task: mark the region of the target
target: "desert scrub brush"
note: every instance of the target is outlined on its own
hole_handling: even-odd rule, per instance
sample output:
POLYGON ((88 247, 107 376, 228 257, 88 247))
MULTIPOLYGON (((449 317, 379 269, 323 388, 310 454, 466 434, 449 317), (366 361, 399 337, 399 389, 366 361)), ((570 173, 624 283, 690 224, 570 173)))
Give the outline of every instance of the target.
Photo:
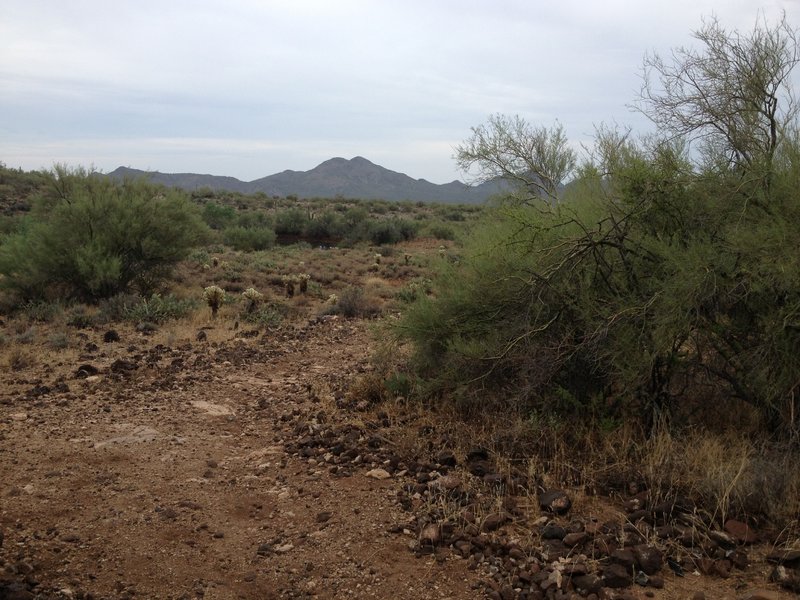
POLYGON ((310 275, 304 273, 297 275, 297 279, 299 284, 299 290, 301 294, 307 293, 309 280, 311 279, 310 275))
POLYGON ((252 314, 256 309, 258 305, 263 298, 263 295, 252 287, 245 290, 242 294, 243 298, 247 301, 247 306, 246 310, 248 314, 252 314))
POLYGON ((212 313, 212 318, 216 318, 219 308, 223 302, 225 297, 225 291, 218 286, 214 285, 205 288, 203 296, 205 301, 211 309, 212 313))

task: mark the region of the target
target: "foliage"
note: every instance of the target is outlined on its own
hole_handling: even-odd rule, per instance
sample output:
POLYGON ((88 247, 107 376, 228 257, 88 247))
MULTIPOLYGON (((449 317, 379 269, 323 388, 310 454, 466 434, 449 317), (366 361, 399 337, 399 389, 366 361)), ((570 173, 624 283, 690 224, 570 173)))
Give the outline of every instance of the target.
POLYGON ((53 296, 94 301, 134 288, 147 293, 157 288, 169 274, 173 265, 186 256, 191 248, 203 240, 206 229, 185 194, 139 181, 114 182, 97 174, 57 167, 50 175, 48 192, 40 197, 18 233, 10 235, 0 247, 0 274, 4 275, 2 285, 23 300, 46 299, 53 296))
POLYGON ((228 246, 236 250, 248 252, 264 250, 268 249, 274 246, 276 239, 276 234, 272 229, 264 227, 254 228, 248 228, 240 226, 227 227, 223 232, 222 237, 223 242, 228 246))
POLYGON ((518 116, 510 117, 498 114, 489 117, 488 122, 472 129, 472 136, 456 148, 456 160, 459 167, 466 173, 477 167, 476 181, 485 182, 500 179, 505 180, 522 191, 525 197, 544 198, 554 201, 558 200, 560 184, 572 173, 576 165, 576 154, 567 144, 567 138, 561 125, 557 124, 550 128, 533 126, 518 116))
POLYGON ((138 302, 128 305, 124 310, 124 315, 127 320, 139 323, 161 324, 167 321, 183 318, 196 308, 196 302, 190 299, 180 299, 171 294, 165 296, 154 294, 147 298, 142 298, 138 302))
MULTIPOLYGON (((476 407, 493 395, 514 399, 531 409, 593 415, 598 419, 637 417, 647 429, 679 413, 682 406, 703 397, 718 403, 746 402, 760 414, 764 426, 772 432, 800 440, 800 412, 796 403, 800 365, 800 209, 800 139, 781 134, 776 147, 752 145, 748 162, 695 164, 681 143, 668 139, 636 143, 614 132, 601 131, 594 160, 586 163, 557 206, 546 201, 502 204, 487 216, 471 236, 460 262, 441 262, 433 297, 422 294, 400 323, 397 335, 413 342, 416 369, 429 394, 470 400, 476 407)), ((780 122, 779 131, 793 131, 795 122, 780 122)))

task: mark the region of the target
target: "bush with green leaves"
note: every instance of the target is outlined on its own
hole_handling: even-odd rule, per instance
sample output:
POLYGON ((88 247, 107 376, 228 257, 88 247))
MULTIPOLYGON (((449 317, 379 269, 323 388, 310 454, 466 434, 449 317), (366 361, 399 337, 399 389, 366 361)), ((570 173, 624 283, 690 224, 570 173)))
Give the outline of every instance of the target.
POLYGON ((41 196, 17 232, 5 238, 0 246, 0 285, 23 301, 56 297, 95 301, 133 289, 148 294, 157 289, 169 276, 174 265, 187 256, 191 249, 206 239, 207 229, 185 193, 139 181, 116 182, 95 173, 58 167, 51 173, 48 193, 41 196))
MULTIPOLYGON (((432 297, 422 294, 397 327, 398 337, 412 341, 417 372, 428 394, 469 400, 476 409, 495 395, 535 410, 569 412, 583 419, 638 418, 647 430, 704 399, 732 412, 739 401, 756 409, 766 430, 800 443, 800 408, 797 403, 800 365, 800 140, 789 93, 780 95, 788 67, 797 62, 797 44, 782 27, 727 39, 738 51, 721 67, 717 46, 693 55, 692 69, 703 59, 730 77, 717 88, 698 78, 710 110, 727 110, 729 119, 713 126, 714 142, 693 153, 672 134, 697 135, 704 144, 713 138, 701 135, 710 121, 697 117, 696 96, 684 91, 685 107, 668 101, 674 112, 660 124, 677 123, 668 138, 635 143, 627 136, 601 129, 595 155, 583 165, 565 190, 554 175, 572 158, 559 159, 562 136, 543 129, 528 128, 520 120, 494 119, 505 128, 498 137, 485 127, 462 149, 464 161, 483 161, 492 169, 499 149, 484 145, 512 134, 537 138, 544 144, 516 145, 535 149, 540 155, 519 163, 525 171, 521 186, 474 230, 458 264, 442 261, 432 297), (531 184, 531 167, 545 168, 550 164, 557 166, 531 184), (737 79, 755 78, 764 85, 725 87, 737 79), (684 107, 698 128, 686 131, 687 120, 679 117, 684 107), (769 100, 789 102, 789 110, 774 110, 769 100), (751 96, 741 103, 737 95, 743 89, 751 96), (754 129, 743 137, 744 125, 754 129), (783 53, 787 43, 796 51, 783 53)), ((718 42, 725 33, 713 22, 697 39, 718 42)), ((506 170, 516 165, 504 154, 506 170)), ((662 74, 675 72, 660 63, 662 74)))
POLYGON ((222 239, 224 244, 236 250, 247 252, 259 251, 271 248, 275 245, 276 237, 276 233, 270 228, 264 227, 252 228, 248 228, 240 226, 233 226, 225 229, 222 234, 222 239))
POLYGON ((189 299, 181 299, 171 294, 164 296, 156 293, 147 298, 141 298, 133 302, 128 298, 128 303, 123 310, 124 316, 127 320, 139 323, 161 324, 167 321, 179 319, 186 316, 197 307, 196 301, 189 299))

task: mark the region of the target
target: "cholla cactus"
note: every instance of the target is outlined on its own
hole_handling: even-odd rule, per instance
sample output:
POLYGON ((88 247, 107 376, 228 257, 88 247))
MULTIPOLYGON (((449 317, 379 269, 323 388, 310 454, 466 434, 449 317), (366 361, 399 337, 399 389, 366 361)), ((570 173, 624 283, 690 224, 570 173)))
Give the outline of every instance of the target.
POLYGON ((295 286, 299 281, 296 276, 292 275, 285 275, 280 278, 285 287, 287 297, 293 297, 295 292, 295 286))
POLYGON ((412 258, 411 254, 407 253, 404 254, 404 261, 406 266, 410 265, 411 259, 412 258))
POLYGON ((299 284, 299 290, 301 294, 305 294, 307 292, 309 280, 311 279, 310 275, 304 273, 297 276, 299 284))
POLYGON ((382 254, 379 253, 375 253, 373 259, 374 257, 375 264, 381 264, 382 254))
POLYGON ((243 298, 247 301, 247 307, 246 309, 248 314, 253 313, 257 307, 258 303, 263 299, 263 295, 252 287, 245 290, 242 294, 243 298))
POLYGON ((440 245, 438 250, 439 254, 441 257, 445 257, 447 253, 447 250, 445 246, 444 245, 440 245))
POLYGON ((327 305, 335 305, 337 304, 339 299, 337 295, 335 294, 330 294, 326 301, 327 305))
POLYGON ((212 313, 212 318, 216 318, 218 310, 225 298, 225 291, 221 288, 215 285, 204 288, 203 297, 211 309, 212 313))

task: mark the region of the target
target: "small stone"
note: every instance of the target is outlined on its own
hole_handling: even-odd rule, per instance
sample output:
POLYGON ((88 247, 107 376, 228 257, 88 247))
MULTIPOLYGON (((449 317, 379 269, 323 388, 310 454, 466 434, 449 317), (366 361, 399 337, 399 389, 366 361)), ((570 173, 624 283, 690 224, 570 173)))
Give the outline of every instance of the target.
POLYGON ((376 468, 369 471, 364 474, 368 477, 379 480, 383 480, 391 478, 391 474, 384 469, 380 468, 376 468))
POLYGON ((621 565, 626 568, 630 570, 634 565, 636 561, 634 553, 629 549, 616 549, 611 554, 611 559, 616 563, 621 565))
POLYGON ((427 525, 421 530, 419 538, 420 546, 426 546, 430 547, 437 546, 441 541, 441 529, 438 524, 432 523, 427 525))
POLYGON ((326 511, 322 512, 321 512, 316 515, 316 522, 319 523, 324 523, 328 521, 332 516, 332 512, 326 511))
POLYGON ((483 521, 481 526, 481 530, 486 532, 498 530, 508 519, 507 515, 500 513, 491 513, 485 517, 483 521))
POLYGON ((746 523, 731 519, 725 522, 724 527, 725 531, 733 537, 738 542, 744 544, 752 544, 757 542, 758 538, 755 532, 746 523))
POLYGON ((576 532, 567 534, 563 539, 564 544, 569 547, 573 547, 582 544, 587 541, 589 535, 584 532, 576 532))
POLYGON ((294 545, 290 543, 289 543, 275 547, 275 552, 280 554, 284 554, 289 552, 294 549, 294 545))
POLYGON ((663 556, 660 550, 654 547, 647 545, 638 545, 633 548, 633 553, 635 561, 641 571, 648 575, 654 575, 662 568, 663 562, 663 556))
POLYGON ((546 524, 542 531, 541 535, 543 539, 555 539, 560 540, 564 539, 567 534, 565 528, 553 521, 546 524))
POLYGON ((436 457, 436 462, 441 465, 451 467, 455 467, 458 461, 452 451, 444 450, 439 453, 436 457))
POLYGON ((561 490, 550 490, 539 494, 538 499, 541 509, 557 514, 564 514, 570 510, 571 506, 571 501, 567 494, 561 490))
POLYGON ((620 564, 615 563, 607 566, 603 569, 602 574, 603 582, 606 587, 613 588, 622 588, 629 587, 632 582, 632 574, 629 569, 620 564))
POLYGON ((460 488, 462 484, 461 480, 457 477, 453 475, 444 475, 428 483, 428 488, 435 491, 447 492, 456 490, 460 488))

